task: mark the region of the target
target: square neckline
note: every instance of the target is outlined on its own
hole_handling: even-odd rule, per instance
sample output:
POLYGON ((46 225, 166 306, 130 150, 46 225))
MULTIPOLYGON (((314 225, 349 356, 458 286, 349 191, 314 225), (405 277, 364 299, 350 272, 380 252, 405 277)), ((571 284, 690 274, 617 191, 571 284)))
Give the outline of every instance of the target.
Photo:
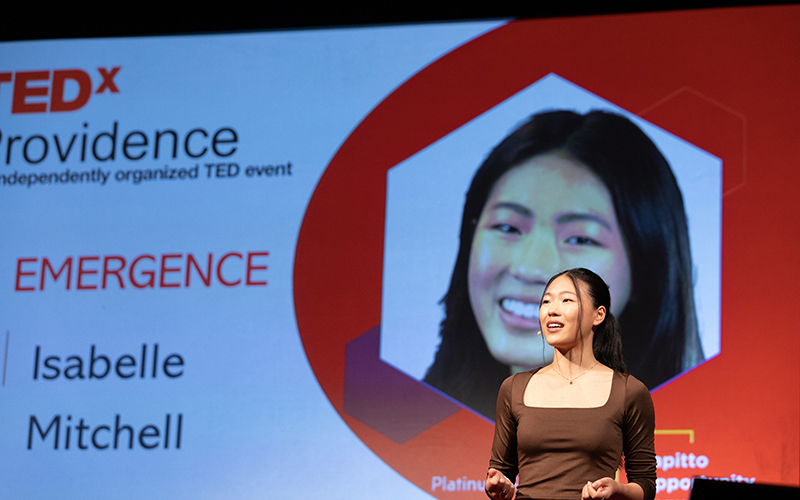
POLYGON ((607 398, 603 404, 599 406, 580 407, 572 406, 530 406, 525 403, 524 399, 525 393, 529 385, 533 378, 543 367, 540 367, 525 373, 530 375, 522 388, 521 401, 522 406, 529 409, 544 410, 591 410, 602 409, 608 406, 611 401, 614 394, 619 372, 612 370, 612 381, 607 398))

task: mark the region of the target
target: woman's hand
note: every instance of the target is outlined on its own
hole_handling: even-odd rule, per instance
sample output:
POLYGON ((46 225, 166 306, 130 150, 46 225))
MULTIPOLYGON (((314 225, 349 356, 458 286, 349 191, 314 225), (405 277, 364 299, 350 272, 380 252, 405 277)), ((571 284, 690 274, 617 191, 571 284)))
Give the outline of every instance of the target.
POLYGON ((642 488, 636 483, 623 484, 609 477, 606 477, 593 482, 589 482, 582 488, 581 500, 594 499, 615 500, 619 499, 634 500, 641 500, 644 495, 642 488))
POLYGON ((487 474, 485 489, 486 492, 489 497, 495 500, 513 500, 515 493, 515 488, 513 483, 500 472, 494 468, 490 468, 487 474))

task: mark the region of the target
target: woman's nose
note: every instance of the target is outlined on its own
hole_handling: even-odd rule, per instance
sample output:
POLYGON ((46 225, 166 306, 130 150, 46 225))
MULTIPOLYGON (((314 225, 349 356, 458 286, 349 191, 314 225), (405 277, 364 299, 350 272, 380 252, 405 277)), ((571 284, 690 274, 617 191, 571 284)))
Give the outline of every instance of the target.
POLYGON ((559 305, 554 301, 549 301, 549 302, 540 306, 540 329, 546 326, 547 319, 553 317, 558 317, 561 315, 559 305))
POLYGON ((513 253, 510 269, 512 275, 518 279, 528 282, 546 282, 551 276, 560 271, 560 256, 555 235, 551 227, 534 227, 531 232, 523 236, 519 241, 513 253))

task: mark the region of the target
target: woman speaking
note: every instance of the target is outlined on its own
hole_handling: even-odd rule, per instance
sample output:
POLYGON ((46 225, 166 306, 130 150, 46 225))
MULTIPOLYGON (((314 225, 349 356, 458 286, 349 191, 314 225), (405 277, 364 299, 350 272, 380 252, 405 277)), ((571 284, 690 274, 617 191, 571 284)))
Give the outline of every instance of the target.
POLYGON ((655 495, 656 464, 654 446, 654 410, 649 392, 641 382, 625 372, 619 326, 612 313, 608 286, 598 275, 586 269, 576 268, 557 274, 546 284, 538 315, 544 337, 554 349, 553 361, 546 366, 529 372, 518 373, 503 381, 497 401, 495 432, 485 489, 491 499, 500 500, 523 499, 611 499, 652 500, 655 495), (623 483, 614 478, 619 466, 624 467, 628 483, 623 483), (520 483, 516 492, 514 483, 518 474, 520 483))

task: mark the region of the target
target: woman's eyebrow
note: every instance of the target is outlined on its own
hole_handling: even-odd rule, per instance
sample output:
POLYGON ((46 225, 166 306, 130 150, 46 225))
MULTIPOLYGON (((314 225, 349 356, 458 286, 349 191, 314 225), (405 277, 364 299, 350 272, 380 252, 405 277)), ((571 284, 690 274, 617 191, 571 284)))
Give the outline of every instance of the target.
POLYGON ((532 218, 533 216, 533 211, 526 207, 520 204, 512 202, 498 202, 491 207, 495 210, 502 209, 508 209, 513 211, 525 217, 532 218))
POLYGON ((599 216, 586 213, 569 213, 561 215, 556 218, 556 222, 560 224, 575 222, 592 221, 597 223, 609 230, 611 230, 611 226, 607 220, 599 216))

